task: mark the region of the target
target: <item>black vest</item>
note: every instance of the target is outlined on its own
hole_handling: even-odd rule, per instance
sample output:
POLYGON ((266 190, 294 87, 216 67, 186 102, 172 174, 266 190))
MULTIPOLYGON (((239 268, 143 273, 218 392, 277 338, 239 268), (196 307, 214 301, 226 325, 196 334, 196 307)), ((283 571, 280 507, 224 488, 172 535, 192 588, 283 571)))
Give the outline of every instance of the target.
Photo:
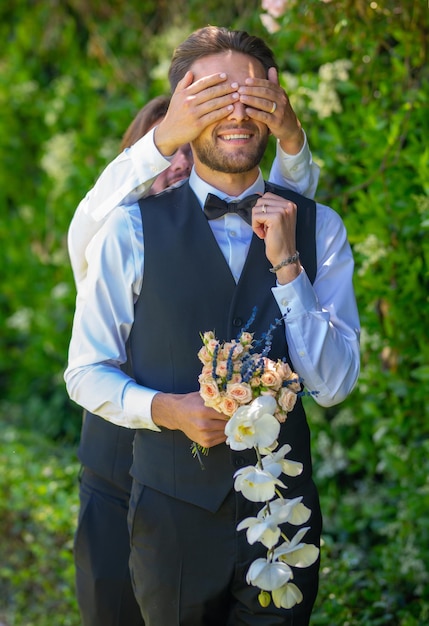
MULTIPOLYGON (((129 342, 129 351, 134 378, 138 383, 163 392, 184 393, 198 390, 198 376, 202 368, 197 353, 201 346, 200 332, 214 330, 218 339, 227 340, 235 338, 250 316, 255 304, 257 308, 256 318, 250 329, 258 339, 281 314, 271 291, 277 278, 268 270, 271 266, 265 255, 265 243, 254 235, 239 283, 235 281, 196 198, 187 181, 178 187, 140 201, 144 236, 144 274, 142 291, 135 307, 135 319, 129 342)), ((224 444, 213 447, 204 459, 205 471, 201 470, 198 461, 191 456, 191 442, 182 432, 163 429, 161 433, 139 428, 134 439, 134 458, 131 473, 136 480, 162 492, 213 511, 217 510, 233 485, 232 475, 239 467, 256 463, 254 451, 233 452, 224 444)), ((316 270, 315 230, 315 202, 291 191, 269 184, 266 189, 293 200, 298 206, 297 243, 303 265, 310 279, 314 281, 316 270)), ((288 443, 293 447, 289 458, 303 462, 304 470, 298 478, 281 477, 293 489, 311 477, 310 435, 300 400, 281 429, 279 443, 288 443)), ((276 359, 288 355, 283 325, 275 329, 270 357, 276 359)))

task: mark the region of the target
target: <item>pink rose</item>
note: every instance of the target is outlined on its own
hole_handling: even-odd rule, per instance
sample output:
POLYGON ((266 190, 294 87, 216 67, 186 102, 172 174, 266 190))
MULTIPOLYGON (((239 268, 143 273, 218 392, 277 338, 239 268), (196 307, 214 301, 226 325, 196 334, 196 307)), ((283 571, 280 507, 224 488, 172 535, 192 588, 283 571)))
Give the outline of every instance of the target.
POLYGON ((228 359, 237 360, 243 352, 243 347, 240 343, 234 342, 225 342, 220 352, 220 358, 227 360, 228 359))
POLYGON ((279 405, 284 411, 288 412, 292 411, 296 403, 297 395, 293 392, 287 387, 282 387, 278 395, 277 401, 279 405))
POLYGON ((279 410, 275 412, 275 416, 279 423, 283 423, 286 421, 287 417, 287 413, 281 410, 279 410))
POLYGON ((202 369, 201 374, 202 379, 210 377, 211 378, 212 378, 213 368, 211 363, 207 364, 205 364, 202 369))
POLYGON ((200 389, 200 394, 206 406, 213 406, 214 401, 218 401, 220 397, 220 392, 216 383, 213 379, 211 380, 206 380, 201 382, 200 389))
POLYGON ((253 340, 253 333, 246 332, 242 332, 239 339, 241 345, 249 349, 251 345, 253 340))
POLYGON ((217 362, 216 367, 216 375, 220 377, 221 378, 226 379, 228 372, 228 364, 226 360, 221 360, 217 362))
POLYGON ((279 361, 276 363, 277 370, 284 380, 288 379, 294 375, 292 370, 290 366, 287 362, 279 361))
POLYGON ((240 373, 241 372, 234 372, 231 377, 230 381, 229 381, 231 384, 236 383, 241 383, 242 381, 242 377, 240 373))
POLYGON ((202 346, 197 355, 199 359, 203 364, 207 364, 212 362, 212 355, 210 355, 208 351, 206 346, 202 346))
POLYGON ((208 351, 210 355, 214 355, 216 348, 218 347, 219 352, 220 350, 220 345, 218 340, 214 338, 208 340, 205 344, 208 351))
POLYGON ((301 390, 301 385, 299 381, 299 377, 291 368, 289 364, 281 361, 278 361, 277 365, 277 369, 284 381, 288 381, 288 386, 287 384, 288 389, 296 393, 301 390))
POLYGON ((249 403, 252 399, 252 389, 248 383, 229 383, 227 386, 227 395, 237 401, 241 405, 249 403))
POLYGON ((266 370, 260 377, 262 385, 268 387, 278 390, 282 384, 282 379, 278 372, 274 370, 266 370))
POLYGON ((230 417, 235 413, 239 405, 237 401, 233 398, 227 396, 223 396, 220 401, 218 405, 219 411, 226 415, 230 417))
POLYGON ((297 393, 302 390, 301 389, 301 383, 299 382, 299 378, 297 374, 293 373, 292 373, 291 377, 287 379, 287 389, 295 393, 297 393))

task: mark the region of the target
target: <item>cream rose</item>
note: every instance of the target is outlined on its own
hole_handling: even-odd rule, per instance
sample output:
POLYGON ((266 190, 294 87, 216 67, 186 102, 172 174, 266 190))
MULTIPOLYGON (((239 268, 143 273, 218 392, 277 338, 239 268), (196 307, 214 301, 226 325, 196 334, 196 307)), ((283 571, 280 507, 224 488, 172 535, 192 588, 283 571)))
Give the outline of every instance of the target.
POLYGON ((239 406, 238 402, 233 398, 227 396, 223 396, 220 400, 218 405, 219 411, 226 415, 230 417, 234 414, 239 406))
POLYGON ((277 370, 284 380, 291 378, 294 374, 290 366, 287 362, 279 361, 278 361, 276 365, 277 370))
POLYGON ((202 346, 197 355, 199 359, 204 365, 209 364, 210 364, 212 360, 212 356, 209 353, 206 346, 202 346))
POLYGON ((299 382, 299 378, 297 374, 293 372, 292 373, 290 377, 286 379, 287 384, 287 388, 291 391, 295 393, 297 393, 302 390, 301 389, 301 383, 299 382))
POLYGON ((270 369, 265 371, 260 377, 262 385, 276 390, 280 389, 283 381, 279 373, 275 370, 270 369))
POLYGON ((204 344, 206 344, 211 340, 215 339, 215 336, 213 331, 206 331, 202 336, 202 340, 204 344))
POLYGON ((282 387, 278 395, 277 401, 279 405, 284 411, 288 412, 292 411, 296 403, 297 395, 293 392, 287 387, 282 387))
POLYGON ((214 403, 219 401, 220 397, 220 392, 216 383, 213 379, 211 380, 206 380, 201 382, 200 389, 200 394, 204 402, 208 406, 213 406, 214 403))
POLYGON ((244 331, 246 332, 241 333, 239 340, 242 345, 247 348, 249 348, 253 341, 253 333, 251 333, 244 331))
POLYGON ((202 379, 213 378, 213 368, 211 363, 206 363, 203 367, 200 375, 202 379))
POLYGON ((228 359, 237 360, 243 352, 243 347, 240 343, 234 342, 225 342, 220 353, 221 358, 228 359))
POLYGON ((225 360, 221 360, 216 363, 216 375, 223 379, 226 379, 228 372, 228 362, 225 360))
POLYGON ((237 401, 241 405, 249 403, 252 399, 252 390, 249 384, 245 383, 229 383, 227 386, 227 395, 237 401))

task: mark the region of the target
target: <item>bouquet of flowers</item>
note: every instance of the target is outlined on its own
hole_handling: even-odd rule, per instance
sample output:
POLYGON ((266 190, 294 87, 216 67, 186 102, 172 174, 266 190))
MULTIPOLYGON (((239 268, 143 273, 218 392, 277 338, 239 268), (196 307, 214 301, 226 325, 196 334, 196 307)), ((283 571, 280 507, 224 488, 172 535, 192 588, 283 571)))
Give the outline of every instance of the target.
MULTIPOLYGON (((226 424, 227 443, 233 450, 256 449, 257 464, 239 469, 234 475, 234 488, 250 501, 265 503, 257 516, 245 519, 237 526, 237 530, 246 530, 248 543, 261 542, 267 549, 266 558, 259 558, 251 564, 246 577, 247 583, 260 588, 259 601, 262 606, 268 606, 272 600, 277 607, 290 608, 303 600, 302 592, 293 582, 293 567, 308 567, 318 559, 319 548, 311 544, 301 542, 309 527, 300 528, 290 540, 280 527, 286 522, 293 525, 304 525, 310 518, 311 510, 302 503, 302 498, 285 499, 279 489, 286 487, 280 479, 281 473, 294 477, 302 473, 302 464, 285 458, 292 448, 287 444, 278 449, 277 439, 282 424, 287 418, 287 414, 294 408, 298 395, 302 395, 300 379, 285 361, 274 361, 268 358, 273 330, 282 320, 277 320, 260 342, 255 343, 252 334, 248 330, 254 315, 235 341, 220 342, 211 330, 201 334, 203 345, 198 354, 203 366, 199 378, 200 392, 205 404, 230 417, 226 424), (253 350, 263 341, 264 347, 260 354, 253 350)), ((207 455, 208 451, 193 443, 193 453, 199 455, 200 450, 207 455)))

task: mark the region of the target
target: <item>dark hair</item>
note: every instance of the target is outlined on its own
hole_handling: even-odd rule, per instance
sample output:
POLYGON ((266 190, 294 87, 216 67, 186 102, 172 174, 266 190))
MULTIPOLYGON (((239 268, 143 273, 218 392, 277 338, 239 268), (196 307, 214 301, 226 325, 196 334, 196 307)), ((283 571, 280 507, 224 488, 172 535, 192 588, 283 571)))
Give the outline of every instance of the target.
POLYGON ((170 98, 166 96, 159 96, 154 98, 141 108, 125 132, 120 145, 120 150, 122 151, 132 145, 149 131, 159 120, 165 116, 170 102, 170 98))
POLYGON ((278 68, 272 51, 261 38, 249 35, 246 31, 230 30, 223 27, 208 26, 195 31, 182 43, 174 51, 169 71, 169 79, 172 91, 176 88, 178 83, 184 76, 194 62, 199 59, 208 55, 217 54, 230 50, 242 53, 253 57, 261 63, 267 74, 270 67, 278 68))

